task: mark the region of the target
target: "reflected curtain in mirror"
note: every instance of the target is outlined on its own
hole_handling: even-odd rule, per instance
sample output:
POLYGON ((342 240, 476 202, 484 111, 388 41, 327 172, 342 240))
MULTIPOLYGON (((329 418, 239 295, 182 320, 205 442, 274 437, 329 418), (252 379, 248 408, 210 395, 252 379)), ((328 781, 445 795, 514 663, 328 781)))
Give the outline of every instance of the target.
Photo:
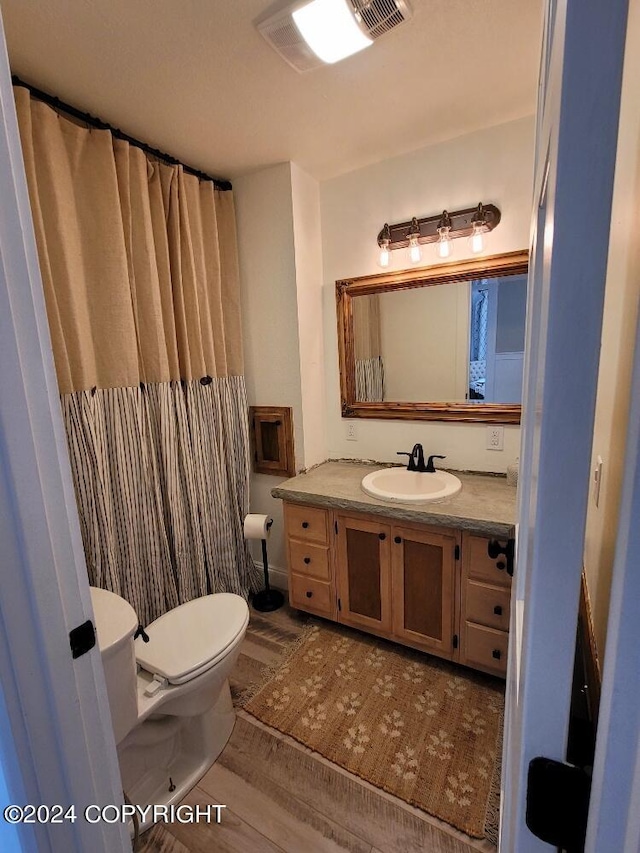
POLYGON ((355 348, 355 367, 356 397, 359 401, 368 402, 381 402, 385 400, 384 379, 384 365, 381 350, 380 305, 380 297, 376 295, 362 297, 354 303, 353 315, 355 348))

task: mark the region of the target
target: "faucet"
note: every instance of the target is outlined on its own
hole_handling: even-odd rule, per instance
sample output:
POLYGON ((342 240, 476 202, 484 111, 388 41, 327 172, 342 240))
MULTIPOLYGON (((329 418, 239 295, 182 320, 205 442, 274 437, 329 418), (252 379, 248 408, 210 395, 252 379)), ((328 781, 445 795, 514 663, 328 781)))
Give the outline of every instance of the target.
POLYGON ((433 461, 435 458, 442 459, 447 457, 439 455, 429 455, 427 464, 425 466, 424 453, 423 448, 421 444, 415 444, 411 452, 398 452, 397 455, 402 455, 410 457, 407 467, 408 471, 435 473, 435 469, 433 461))

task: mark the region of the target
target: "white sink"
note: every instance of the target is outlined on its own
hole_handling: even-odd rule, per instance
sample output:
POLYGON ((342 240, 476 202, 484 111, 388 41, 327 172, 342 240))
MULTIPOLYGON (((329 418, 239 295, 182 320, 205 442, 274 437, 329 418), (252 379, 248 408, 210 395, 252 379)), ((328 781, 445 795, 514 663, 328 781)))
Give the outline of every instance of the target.
POLYGON ((454 495, 460 491, 462 487, 461 481, 454 475, 447 472, 438 470, 432 473, 426 472, 415 472, 400 468, 387 468, 375 471, 365 476, 362 481, 362 488, 370 496, 393 502, 414 503, 438 500, 454 495))

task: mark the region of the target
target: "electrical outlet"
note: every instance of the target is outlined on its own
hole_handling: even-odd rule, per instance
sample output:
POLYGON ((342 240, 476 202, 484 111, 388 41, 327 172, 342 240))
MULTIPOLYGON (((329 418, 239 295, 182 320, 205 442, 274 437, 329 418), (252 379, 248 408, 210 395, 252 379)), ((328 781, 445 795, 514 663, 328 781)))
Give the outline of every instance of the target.
POLYGON ((358 440, 356 423, 352 421, 346 423, 346 440, 352 441, 356 441, 358 440))
POLYGON ((487 429, 487 442, 486 446, 488 450, 504 451, 504 427, 500 426, 489 426, 487 429))

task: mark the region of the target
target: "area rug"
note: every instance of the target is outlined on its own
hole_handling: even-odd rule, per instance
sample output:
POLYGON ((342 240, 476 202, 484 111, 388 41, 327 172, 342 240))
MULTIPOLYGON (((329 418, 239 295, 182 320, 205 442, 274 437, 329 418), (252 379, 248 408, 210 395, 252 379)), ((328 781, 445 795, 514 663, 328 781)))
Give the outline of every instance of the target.
POLYGON ((465 670, 424 654, 354 631, 324 624, 312 625, 276 671, 244 701, 244 709, 258 720, 297 740, 339 766, 474 837, 485 838, 497 845, 498 830, 500 754, 504 699, 504 687, 498 680, 465 670))

